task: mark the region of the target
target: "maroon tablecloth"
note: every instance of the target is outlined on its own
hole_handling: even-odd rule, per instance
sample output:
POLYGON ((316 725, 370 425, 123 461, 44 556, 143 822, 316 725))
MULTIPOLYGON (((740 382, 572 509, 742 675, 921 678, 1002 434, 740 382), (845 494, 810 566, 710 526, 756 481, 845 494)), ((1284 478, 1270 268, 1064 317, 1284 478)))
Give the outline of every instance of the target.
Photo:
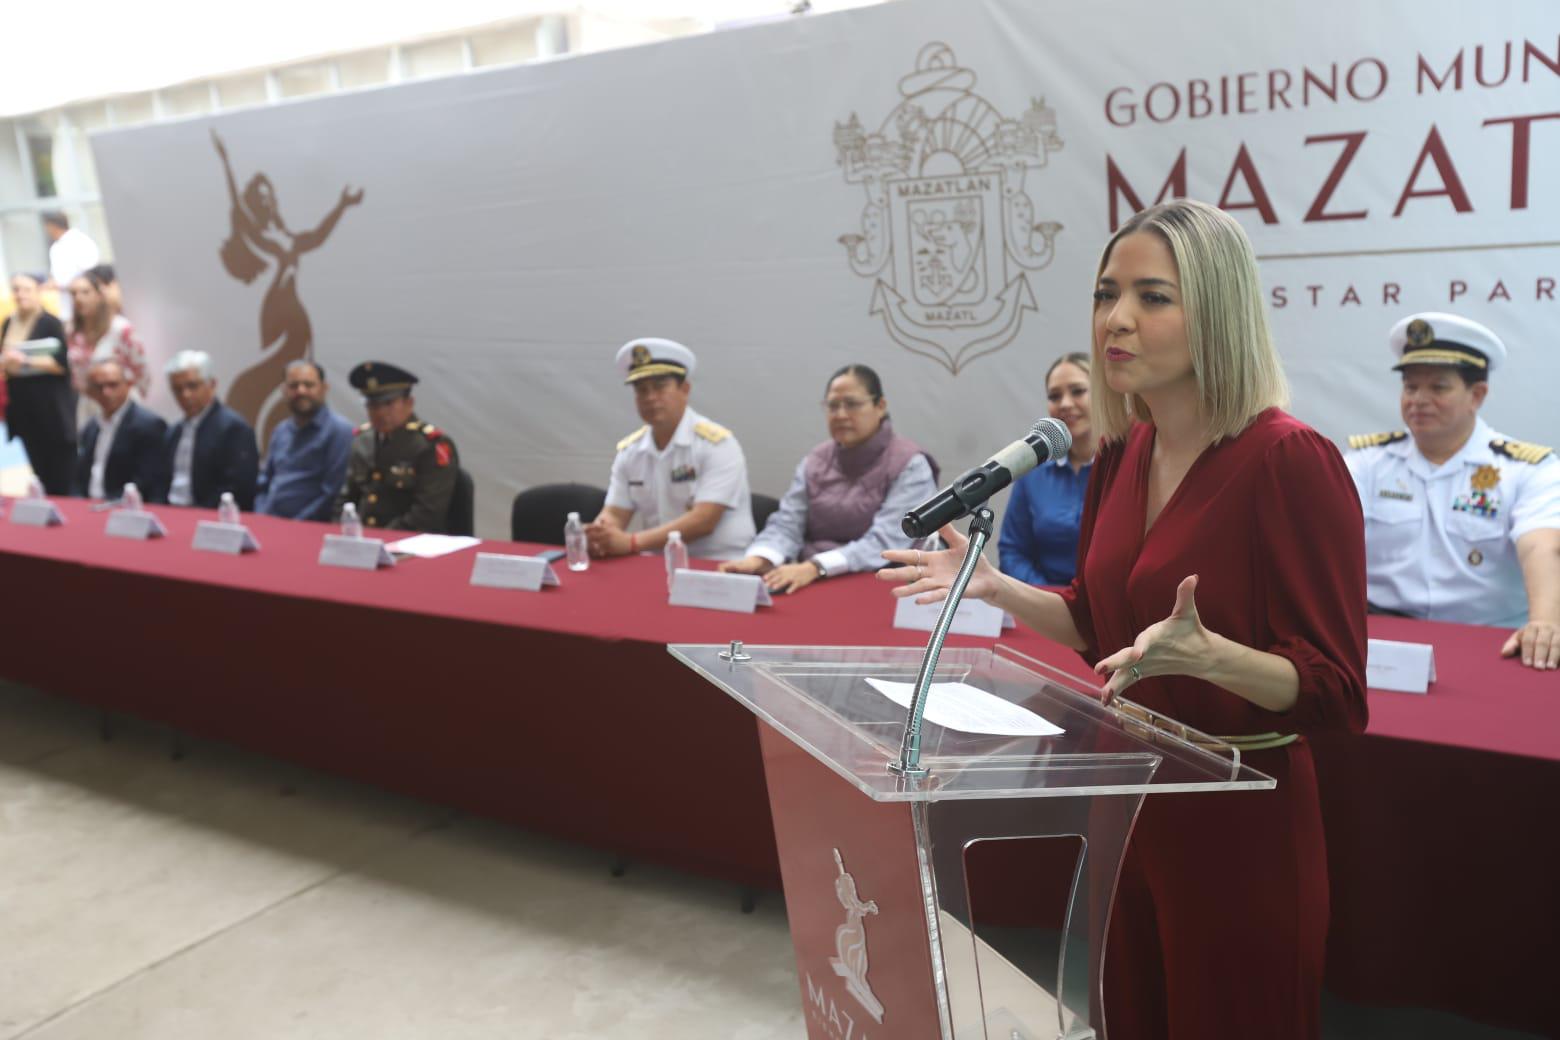
MULTIPOLYGON (((189 546, 199 512, 161 508, 170 537, 142 544, 104 537, 105 515, 64 499, 65 527, 35 530, 0 520, 0 576, 6 603, 6 678, 615 851, 753 885, 778 886, 776 857, 754 724, 745 710, 669 658, 665 643, 920 645, 925 634, 892 628, 892 599, 866 575, 832 579, 749 615, 667 607, 661 559, 641 557, 602 562, 537 595, 469 586, 472 551, 370 573, 319 567, 316 560, 326 526, 247 517, 263 551, 238 558, 194 551, 189 546)), ((1442 1007, 1488 1021, 1560 1033, 1560 1006, 1549 978, 1560 962, 1553 807, 1560 792, 1560 674, 1534 672, 1497 656, 1504 632, 1481 628, 1372 617, 1372 635, 1435 644, 1438 681, 1427 697, 1373 691, 1368 736, 1317 742, 1334 888, 1328 985, 1351 999, 1442 1007)), ((1022 630, 1000 641, 1081 677, 1090 673, 1076 655, 1022 630)), ((954 636, 953 646, 991 642, 954 636)))

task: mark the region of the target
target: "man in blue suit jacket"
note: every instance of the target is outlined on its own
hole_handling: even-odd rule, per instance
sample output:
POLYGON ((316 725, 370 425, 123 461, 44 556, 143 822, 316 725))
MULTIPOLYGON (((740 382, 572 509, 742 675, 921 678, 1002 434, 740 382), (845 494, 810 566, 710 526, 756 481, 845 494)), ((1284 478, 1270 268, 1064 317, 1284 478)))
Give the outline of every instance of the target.
POLYGON ((92 365, 87 376, 87 394, 98 406, 102 414, 90 420, 81 433, 72 491, 77 496, 118 500, 126 482, 134 482, 146 502, 164 502, 169 478, 164 467, 166 424, 160 417, 129 400, 131 385, 119 363, 106 359, 92 365))
POLYGON ((216 399, 216 381, 212 374, 210 355, 200 351, 181 351, 164 366, 170 388, 185 417, 167 432, 165 464, 169 477, 168 503, 175 505, 215 508, 224 492, 231 492, 239 508, 247 512, 253 509, 258 471, 258 450, 254 430, 239 415, 216 399))

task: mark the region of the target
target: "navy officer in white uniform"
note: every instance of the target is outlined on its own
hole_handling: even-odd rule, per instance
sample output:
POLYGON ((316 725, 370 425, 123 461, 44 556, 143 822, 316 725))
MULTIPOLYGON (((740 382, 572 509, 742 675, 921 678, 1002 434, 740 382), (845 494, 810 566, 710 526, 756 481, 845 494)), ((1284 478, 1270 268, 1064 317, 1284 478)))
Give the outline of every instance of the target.
POLYGON ((603 510, 587 528, 590 550, 595 556, 618 556, 663 548, 671 530, 679 530, 692 558, 730 559, 740 557, 755 535, 745 457, 734 434, 688 407, 696 357, 686 346, 664 338, 640 338, 625 344, 617 353, 616 364, 633 390, 636 407, 645 424, 619 441, 603 510))
POLYGON ((1408 430, 1351 437, 1346 461, 1359 491, 1365 516, 1369 601, 1374 609, 1416 617, 1516 629, 1502 646, 1502 656, 1520 655, 1523 664, 1540 669, 1560 668, 1560 461, 1550 448, 1514 440, 1492 429, 1478 414, 1489 392, 1489 377, 1506 359, 1506 347, 1494 333, 1476 322, 1451 314, 1426 312, 1402 320, 1390 332, 1390 345, 1402 377, 1401 411, 1408 430))

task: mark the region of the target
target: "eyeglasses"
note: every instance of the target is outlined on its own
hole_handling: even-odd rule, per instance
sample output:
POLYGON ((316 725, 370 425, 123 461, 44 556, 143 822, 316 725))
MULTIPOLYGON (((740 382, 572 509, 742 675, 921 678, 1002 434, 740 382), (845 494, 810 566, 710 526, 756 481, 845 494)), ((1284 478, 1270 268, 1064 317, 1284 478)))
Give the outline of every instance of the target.
POLYGON ((821 407, 826 414, 843 413, 849 413, 858 411, 876 402, 872 399, 852 398, 827 399, 821 403, 821 407))

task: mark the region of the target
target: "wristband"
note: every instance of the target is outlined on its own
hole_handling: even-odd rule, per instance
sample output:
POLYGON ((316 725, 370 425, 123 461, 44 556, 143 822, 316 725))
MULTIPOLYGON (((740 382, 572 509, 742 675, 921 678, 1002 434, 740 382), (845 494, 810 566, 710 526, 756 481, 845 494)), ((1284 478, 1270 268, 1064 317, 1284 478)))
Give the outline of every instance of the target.
POLYGON ((638 553, 637 533, 630 533, 630 553, 638 553))

